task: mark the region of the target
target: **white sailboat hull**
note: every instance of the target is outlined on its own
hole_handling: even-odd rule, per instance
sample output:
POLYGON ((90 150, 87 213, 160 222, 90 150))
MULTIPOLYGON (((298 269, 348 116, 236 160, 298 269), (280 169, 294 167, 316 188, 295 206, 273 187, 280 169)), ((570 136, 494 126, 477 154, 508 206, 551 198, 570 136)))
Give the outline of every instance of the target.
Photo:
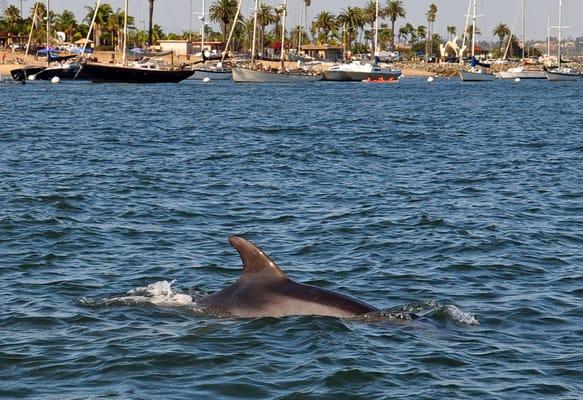
POLYGON ((229 70, 224 70, 202 69, 196 69, 193 75, 190 79, 197 80, 203 80, 208 77, 210 80, 228 80, 232 79, 232 72, 229 70))
POLYGON ((500 79, 513 79, 520 78, 521 80, 528 79, 547 79, 545 71, 526 70, 518 71, 513 71, 509 70, 507 71, 501 71, 499 74, 500 79))
POLYGON ((572 71, 556 70, 546 71, 546 76, 549 81, 576 81, 582 78, 580 72, 572 71))
POLYGON ((483 72, 476 72, 472 71, 460 70, 460 77, 462 81, 467 82, 480 82, 493 81, 495 77, 492 75, 482 71, 483 72))
POLYGON ((284 73, 256 70, 238 67, 232 67, 233 81, 241 83, 277 83, 294 84, 314 82, 322 79, 322 75, 312 75, 302 74, 284 73))

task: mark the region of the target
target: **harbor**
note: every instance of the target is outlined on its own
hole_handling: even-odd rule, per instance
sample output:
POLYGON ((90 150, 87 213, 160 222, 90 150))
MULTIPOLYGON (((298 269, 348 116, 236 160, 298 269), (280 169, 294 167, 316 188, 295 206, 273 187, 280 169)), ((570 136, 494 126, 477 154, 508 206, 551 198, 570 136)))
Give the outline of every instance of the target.
POLYGON ((363 7, 349 7, 336 16, 324 10, 310 21, 307 16, 308 3, 299 1, 299 24, 292 30, 288 28, 288 11, 292 5, 273 6, 256 1, 247 19, 242 12, 244 0, 227 4, 213 3, 209 8, 203 0, 199 16, 201 28, 198 32, 165 35, 158 31, 154 37, 152 16, 154 1, 150 2, 149 31, 128 30, 135 19, 129 12, 129 1, 115 14, 117 29, 111 31, 110 49, 104 48, 100 23, 96 18, 115 18, 100 15, 105 11, 113 13, 111 5, 98 1, 86 18, 86 32, 75 31, 74 14, 65 9, 64 15, 70 20, 69 37, 75 41, 70 43, 60 20, 44 18, 46 26, 40 23, 40 19, 49 8, 51 3, 36 2, 29 19, 24 19, 14 5, 6 11, 1 22, 9 32, 0 33, 0 43, 3 47, 0 73, 4 82, 10 75, 16 81, 74 79, 98 82, 122 82, 135 83, 178 82, 190 78, 209 81, 231 79, 237 82, 266 83, 297 83, 322 80, 333 81, 347 81, 394 80, 400 77, 449 78, 459 76, 462 81, 490 81, 500 79, 580 80, 583 40, 569 38, 564 44, 563 0, 558 0, 558 25, 551 25, 550 16, 548 20, 546 49, 541 43, 527 42, 526 0, 520 0, 522 21, 511 26, 500 22, 491 32, 500 39, 498 45, 480 39, 478 10, 484 7, 479 0, 469 0, 462 34, 458 35, 456 26, 447 26, 448 38, 432 31, 439 9, 435 4, 431 4, 427 13, 427 26, 406 24, 397 31, 394 23, 407 15, 403 1, 389 0, 386 5, 377 0, 371 0, 363 7), (221 22, 221 32, 213 32, 210 22, 221 22), (273 24, 275 28, 266 36, 265 29, 273 24), (245 29, 231 22, 241 21, 245 29), (552 36, 551 29, 558 31, 558 37, 552 36))

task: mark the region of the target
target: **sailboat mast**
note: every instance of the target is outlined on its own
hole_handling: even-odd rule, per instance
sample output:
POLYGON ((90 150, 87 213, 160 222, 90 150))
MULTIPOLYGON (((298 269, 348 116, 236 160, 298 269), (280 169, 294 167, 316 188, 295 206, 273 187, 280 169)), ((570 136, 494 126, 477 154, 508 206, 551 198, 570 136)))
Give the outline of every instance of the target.
POLYGON ((379 9, 379 0, 376 0, 375 16, 374 27, 375 32, 374 33, 374 43, 373 54, 375 57, 378 53, 378 29, 379 9))
POLYGON ((522 2, 522 58, 524 61, 526 52, 525 53, 526 45, 526 25, 525 6, 526 0, 521 0, 522 2))
POLYGON ((286 25, 287 7, 287 0, 284 0, 283 4, 282 25, 281 46, 281 71, 283 72, 285 69, 285 29, 286 25))
POLYGON ((201 23, 201 54, 204 60, 204 44, 205 40, 206 20, 206 9, 205 0, 202 0, 202 4, 201 23))
POLYGON ((304 0, 300 0, 299 20, 299 24, 298 41, 298 49, 297 51, 298 57, 301 50, 302 35, 303 27, 303 8, 305 5, 303 1, 304 0))
POLYGON ((128 14, 129 8, 128 1, 130 0, 125 0, 124 7, 124 29, 123 33, 122 54, 122 64, 125 66, 127 63, 127 57, 126 50, 127 46, 128 28, 128 14))
MULTIPOLYGON (((472 3, 473 0, 469 0, 468 3, 468 8, 466 14, 466 21, 464 26, 464 30, 462 38, 462 45, 461 49, 465 52, 467 37, 468 29, 468 25, 470 16, 470 12, 472 3)), ((463 65, 463 54, 460 53, 459 59, 459 63, 463 65)))
POLYGON ((550 43, 551 39, 550 26, 550 15, 549 13, 547 20, 547 57, 550 57, 550 49, 551 45, 550 43))
POLYGON ((253 29, 252 48, 252 54, 251 63, 252 67, 255 67, 256 49, 257 26, 258 14, 259 0, 255 0, 254 11, 253 29))
POLYGON ((50 61, 50 49, 49 51, 50 45, 50 0, 47 0, 46 5, 47 3, 46 12, 47 21, 46 24, 46 41, 47 61, 47 65, 50 61))
POLYGON ((558 38, 558 63, 559 69, 561 66, 561 52, 562 32, 562 0, 559 0, 559 17, 558 38))
POLYGON ((471 51, 472 59, 475 55, 475 44, 476 24, 476 20, 477 4, 477 0, 474 0, 473 7, 473 11, 472 22, 473 26, 472 27, 472 36, 471 51))

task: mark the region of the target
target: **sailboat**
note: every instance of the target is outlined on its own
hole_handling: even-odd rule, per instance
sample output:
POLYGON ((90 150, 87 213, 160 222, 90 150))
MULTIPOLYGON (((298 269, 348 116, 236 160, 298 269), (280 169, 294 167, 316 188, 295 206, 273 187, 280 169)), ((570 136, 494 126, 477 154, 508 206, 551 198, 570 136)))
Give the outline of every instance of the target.
MULTIPOLYGON (((515 67, 507 69, 509 70, 499 72, 497 76, 501 79, 515 79, 519 78, 520 80, 529 79, 546 79, 546 72, 541 69, 535 69, 527 68, 523 65, 515 67)), ((526 59, 526 0, 521 0, 522 18, 522 62, 524 63, 526 59)), ((512 33, 509 42, 512 38, 512 33)))
MULTIPOLYGON (((324 72, 324 81, 362 81, 371 82, 375 81, 380 82, 396 82, 401 75, 401 70, 380 66, 375 62, 373 63, 364 63, 359 62, 345 63, 338 65, 334 65, 324 72)), ((378 47, 378 31, 379 9, 379 0, 376 0, 376 9, 374 25, 374 55, 376 60, 379 54, 378 47)))
POLYGON ((122 64, 106 64, 86 61, 81 64, 81 70, 87 79, 97 82, 145 83, 177 83, 193 75, 194 71, 182 69, 166 68, 153 60, 149 60, 138 62, 128 65, 126 52, 128 31, 128 4, 129 0, 125 0, 124 5, 124 23, 123 46, 123 55, 122 64))
POLYGON ((581 73, 577 70, 570 68, 562 67, 561 40, 562 42, 562 28, 564 28, 562 25, 562 0, 559 0, 559 13, 558 38, 558 67, 547 71, 546 76, 549 81, 573 81, 581 79, 581 73))
POLYGON ((255 61, 256 51, 256 37, 257 27, 258 5, 258 0, 255 0, 254 15, 254 25, 252 49, 252 58, 250 67, 236 66, 232 67, 233 75, 233 81, 241 83, 280 83, 293 84, 314 82, 322 79, 322 74, 312 74, 305 71, 285 71, 285 32, 287 9, 287 0, 284 0, 282 20, 281 43, 281 66, 279 71, 265 70, 257 68, 255 61))
MULTIPOLYGON (((32 36, 37 18, 38 7, 40 3, 37 2, 35 6, 32 23, 24 58, 24 67, 14 69, 10 71, 10 73, 14 81, 23 82, 23 83, 31 77, 34 77, 36 74, 45 69, 45 66, 26 66, 26 61, 28 56, 28 52, 31 47, 32 36)), ((49 36, 50 20, 51 19, 47 18, 47 38, 46 36, 47 43, 46 47, 47 53, 47 65, 50 61, 51 57, 49 49, 49 36)), ((47 16, 48 14, 50 5, 48 0, 47 1, 47 16)))
POLYGON ((191 79, 198 80, 203 80, 207 79, 214 80, 228 80, 232 79, 232 72, 230 68, 224 67, 222 61, 212 66, 206 66, 206 58, 204 46, 205 45, 206 11, 205 0, 202 0, 202 10, 200 18, 201 22, 201 53, 203 60, 203 64, 202 68, 195 68, 194 73, 191 79))
MULTIPOLYGON (((465 82, 476 82, 493 81, 495 77, 488 72, 490 65, 481 63, 475 58, 475 45, 477 10, 477 0, 470 0, 473 4, 473 12, 472 19, 473 23, 472 30, 471 55, 471 67, 468 71, 463 69, 459 71, 461 80, 465 82)), ((465 31, 467 31, 467 19, 466 22, 466 26, 465 31)), ((465 40, 466 32, 464 34, 464 42, 465 40)))

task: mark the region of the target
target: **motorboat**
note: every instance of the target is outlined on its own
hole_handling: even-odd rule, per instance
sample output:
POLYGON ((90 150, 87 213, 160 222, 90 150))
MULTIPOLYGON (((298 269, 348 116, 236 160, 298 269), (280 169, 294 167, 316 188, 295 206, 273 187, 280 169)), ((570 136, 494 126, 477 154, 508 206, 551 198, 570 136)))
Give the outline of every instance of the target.
POLYGON ((330 81, 361 81, 369 79, 398 79, 401 75, 401 71, 397 69, 381 67, 379 64, 367 63, 363 64, 359 62, 352 62, 354 63, 349 63, 332 66, 328 70, 324 72, 323 80, 330 81))

